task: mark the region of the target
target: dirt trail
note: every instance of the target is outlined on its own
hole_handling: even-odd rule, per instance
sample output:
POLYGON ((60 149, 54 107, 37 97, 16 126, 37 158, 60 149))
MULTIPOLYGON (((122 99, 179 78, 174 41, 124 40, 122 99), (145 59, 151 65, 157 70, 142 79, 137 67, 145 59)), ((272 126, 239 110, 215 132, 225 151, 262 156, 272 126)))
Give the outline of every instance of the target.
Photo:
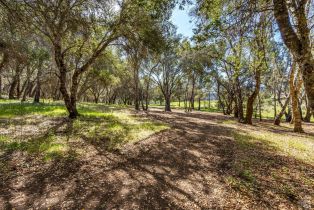
POLYGON ((10 166, 11 176, 3 181, 0 191, 0 209, 24 209, 28 208, 41 209, 49 208, 54 209, 170 209, 258 209, 271 208, 271 204, 264 201, 254 200, 234 190, 226 184, 225 179, 234 158, 234 146, 233 131, 237 125, 226 125, 222 123, 229 118, 218 114, 194 113, 188 114, 178 111, 167 113, 157 110, 152 110, 148 116, 169 123, 172 128, 133 145, 126 145, 122 150, 114 152, 108 152, 100 144, 82 141, 81 145, 74 146, 86 149, 85 156, 75 159, 59 160, 43 166, 39 163, 30 161, 30 165, 17 165, 20 157, 16 154, 15 159, 7 160, 10 166))

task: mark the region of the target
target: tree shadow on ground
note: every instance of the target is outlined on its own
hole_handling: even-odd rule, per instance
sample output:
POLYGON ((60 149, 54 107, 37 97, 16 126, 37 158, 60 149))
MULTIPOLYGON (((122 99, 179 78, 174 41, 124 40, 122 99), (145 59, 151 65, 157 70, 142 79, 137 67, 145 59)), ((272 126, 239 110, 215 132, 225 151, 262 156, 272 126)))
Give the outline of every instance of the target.
POLYGON ((55 167, 60 167, 60 164, 64 163, 64 167, 63 173, 68 173, 70 168, 68 166, 70 161, 75 160, 71 157, 75 156, 74 151, 70 149, 66 154, 62 154, 55 148, 59 148, 60 145, 53 142, 51 136, 55 134, 61 127, 66 126, 66 133, 70 133, 72 122, 64 118, 61 121, 50 127, 40 135, 36 135, 31 138, 23 139, 10 139, 0 142, 0 165, 2 166, 0 170, 0 209, 25 208, 25 206, 33 206, 33 197, 40 196, 44 193, 45 189, 40 187, 45 182, 47 177, 51 176, 56 176, 56 171, 55 167), (15 206, 14 200, 12 203, 12 197, 16 197, 24 202, 17 202, 15 206), (20 192, 24 192, 29 196, 21 198, 20 192), (53 161, 49 164, 43 159, 53 159, 53 161), (32 169, 31 172, 24 173, 24 169, 32 169), (51 164, 51 168, 46 166, 51 164))
POLYGON ((251 200, 265 208, 282 207, 311 209, 312 201, 314 193, 314 173, 313 175, 314 165, 297 159, 291 156, 284 155, 279 152, 276 147, 269 144, 262 139, 252 137, 249 133, 245 132, 243 133, 235 132, 235 137, 236 141, 233 147, 234 155, 227 163, 223 173, 226 183, 230 186, 237 192, 239 192, 251 200))
POLYGON ((6 186, 0 194, 0 201, 10 204, 6 207, 22 208, 83 209, 201 209, 230 208, 234 209, 245 208, 261 209, 277 207, 290 208, 308 207, 307 197, 313 195, 313 165, 307 164, 290 157, 279 155, 275 148, 261 143, 246 141, 246 133, 238 134, 236 128, 223 125, 219 122, 231 119, 220 115, 211 115, 175 113, 166 113, 158 111, 150 111, 148 117, 166 122, 173 125, 171 129, 161 132, 133 145, 127 145, 118 151, 107 151, 106 145, 89 139, 75 144, 75 146, 84 149, 85 153, 80 157, 72 159, 60 159, 44 165, 40 163, 25 170, 24 166, 19 166, 16 175, 11 175, 5 178, 2 186, 6 186), (16 180, 22 177, 27 177, 23 181, 23 187, 15 186, 16 180), (242 141, 235 140, 235 134, 239 137, 242 141))

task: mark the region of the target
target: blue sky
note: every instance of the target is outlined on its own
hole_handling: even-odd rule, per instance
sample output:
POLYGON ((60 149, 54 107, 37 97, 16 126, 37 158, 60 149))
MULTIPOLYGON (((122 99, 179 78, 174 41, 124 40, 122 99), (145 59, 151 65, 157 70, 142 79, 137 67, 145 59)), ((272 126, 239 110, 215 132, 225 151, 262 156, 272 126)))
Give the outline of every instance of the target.
POLYGON ((188 14, 191 7, 186 6, 184 10, 180 10, 177 6, 174 10, 171 19, 172 22, 178 27, 177 32, 183 35, 183 36, 191 38, 193 36, 193 32, 192 29, 194 28, 194 24, 189 22, 192 20, 192 17, 188 16, 190 15, 188 14))

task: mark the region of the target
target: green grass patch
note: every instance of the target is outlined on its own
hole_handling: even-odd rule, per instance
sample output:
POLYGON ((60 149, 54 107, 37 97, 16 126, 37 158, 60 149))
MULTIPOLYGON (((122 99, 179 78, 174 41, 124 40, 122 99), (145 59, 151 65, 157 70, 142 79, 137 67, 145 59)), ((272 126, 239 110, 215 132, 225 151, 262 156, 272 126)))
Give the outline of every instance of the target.
POLYGON ((65 108, 62 104, 47 104, 41 103, 37 104, 33 103, 27 103, 29 102, 24 103, 12 101, 13 102, 10 102, 0 103, 0 118, 12 118, 22 116, 30 115, 34 115, 53 116, 63 116, 67 114, 67 112, 65 108))
POLYGON ((254 144, 260 144, 266 146, 271 147, 284 155, 290 156, 303 161, 314 164, 314 137, 305 134, 303 135, 293 135, 285 133, 276 133, 268 131, 262 130, 260 131, 253 131, 249 133, 235 133, 234 135, 237 142, 240 147, 245 148, 254 146, 254 144))
POLYGON ((83 136, 90 140, 94 141, 98 141, 98 143, 103 143, 108 150, 120 148, 123 144, 135 142, 140 140, 146 138, 155 133, 169 128, 169 126, 159 122, 153 122, 147 119, 140 118, 129 114, 130 113, 122 113, 114 112, 112 113, 105 113, 101 114, 102 116, 97 115, 98 118, 94 118, 89 115, 88 117, 84 116, 78 118, 74 123, 74 132, 76 135, 83 136))
POLYGON ((46 135, 29 139, 23 139, 25 140, 20 139, 10 138, 8 136, 0 138, 0 147, 1 149, 9 152, 18 151, 24 151, 30 154, 42 155, 45 160, 49 160, 55 157, 61 157, 65 155, 65 154, 68 150, 69 149, 65 142, 64 142, 57 137, 53 134, 48 134, 46 135))
POLYGON ((70 121, 66 121, 58 128, 53 128, 53 120, 58 118, 67 116, 67 112, 63 104, 59 102, 39 103, 40 104, 26 103, 21 103, 16 101, 0 100, 0 118, 5 119, 1 123, 13 132, 10 136, 0 136, 0 149, 3 151, 24 151, 30 154, 39 154, 43 156, 46 161, 54 158, 67 156, 71 148, 70 141, 74 142, 82 140, 91 143, 96 144, 106 150, 119 149, 122 145, 135 142, 146 138, 155 133, 170 128, 166 124, 150 120, 147 118, 134 115, 128 110, 126 106, 116 105, 109 105, 89 103, 82 103, 78 104, 78 110, 80 115, 77 119, 70 121), (25 125, 29 131, 31 125, 36 130, 38 125, 42 123, 46 119, 52 122, 50 126, 48 122, 48 127, 41 128, 43 134, 36 137, 25 139, 21 134, 25 125), (20 117, 26 120, 21 121, 20 117), (44 116, 38 118, 34 116, 44 116))
POLYGON ((314 137, 305 134, 295 135, 287 131, 283 131, 276 133, 262 128, 258 130, 247 130, 243 129, 234 131, 233 136, 235 140, 233 159, 230 164, 230 168, 228 174, 225 178, 225 182, 234 189, 249 196, 253 196, 259 199, 261 195, 270 192, 279 196, 292 202, 298 202, 302 198, 302 194, 307 193, 306 189, 312 189, 308 186, 313 186, 313 179, 306 169, 311 168, 314 162, 314 137))

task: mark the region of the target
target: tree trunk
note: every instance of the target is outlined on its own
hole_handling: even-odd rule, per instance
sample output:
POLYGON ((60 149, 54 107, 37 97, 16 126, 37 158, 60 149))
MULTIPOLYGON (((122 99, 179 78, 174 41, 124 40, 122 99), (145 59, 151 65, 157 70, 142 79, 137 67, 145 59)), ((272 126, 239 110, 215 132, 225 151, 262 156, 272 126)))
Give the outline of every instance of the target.
POLYGON ((136 68, 135 67, 133 71, 134 76, 133 74, 134 80, 134 100, 135 110, 139 111, 140 109, 139 91, 139 80, 138 69, 136 68))
POLYGON ((279 114, 275 117, 274 124, 274 125, 278 125, 279 126, 281 121, 281 117, 286 113, 286 109, 288 105, 290 100, 290 95, 286 100, 282 107, 282 108, 279 114))
POLYGON ((254 107, 253 108, 254 102, 259 93, 261 80, 261 71, 259 70, 257 70, 255 74, 255 78, 256 82, 254 91, 253 92, 249 97, 247 103, 246 117, 245 122, 248 124, 252 125, 252 119, 254 107))
POLYGON ((17 83, 16 80, 13 80, 13 81, 10 86, 9 91, 9 99, 14 99, 15 97, 15 88, 17 83))
MULTIPOLYGON (((310 36, 310 30, 308 26, 308 22, 305 9, 306 5, 306 1, 300 1, 297 8, 293 8, 295 16, 297 22, 296 26, 292 26, 286 0, 273 0, 274 8, 274 15, 276 20, 283 40, 285 44, 292 54, 300 69, 301 70, 306 94, 307 94, 309 101, 309 106, 314 112, 314 59, 311 51, 310 36), (296 33, 294 27, 296 27, 297 32, 296 33)), ((292 6, 292 4, 288 6, 292 6)))
MULTIPOLYGON (((148 80, 146 84, 146 87, 144 95, 145 101, 145 107, 143 107, 143 110, 148 111, 149 99, 149 94, 150 80, 148 80)), ((150 73, 149 76, 151 75, 150 73)))
MULTIPOLYGON (((281 110, 284 106, 284 104, 282 102, 280 97, 281 93, 278 93, 278 101, 281 107, 281 110)), ((285 110, 284 109, 284 114, 287 119, 287 116, 290 114, 285 110)), ((289 92, 289 96, 285 96, 288 97, 290 98, 290 93, 289 92)))
POLYGON ((191 92, 190 105, 192 110, 194 110, 194 106, 195 96, 195 80, 193 75, 192 82, 192 88, 191 92))
POLYGON ((276 118, 277 114, 277 102, 276 104, 277 101, 276 96, 276 92, 274 89, 274 99, 273 97, 274 103, 274 120, 276 118))
POLYGON ((298 108, 300 115, 302 121, 304 121, 303 117, 302 108, 302 99, 301 99, 299 100, 298 101, 298 108))
POLYGON ((309 105, 307 95, 305 99, 306 105, 306 114, 304 118, 305 123, 306 122, 310 122, 312 113, 311 109, 309 105))
POLYGON ((169 95, 165 95, 165 111, 167 111, 171 112, 171 98, 170 100, 171 96, 169 95))
POLYGON ((66 73, 62 73, 61 75, 60 73, 60 91, 62 94, 64 99, 65 105, 69 113, 69 117, 70 119, 74 119, 78 117, 76 116, 79 116, 79 114, 77 110, 76 103, 76 97, 72 96, 70 97, 68 93, 67 92, 66 85, 65 80, 66 82, 66 73))
POLYGON ((262 105, 261 101, 260 94, 258 94, 258 99, 259 113, 259 120, 262 121, 262 106, 260 105, 262 105))
POLYGON ((1 74, 3 69, 5 66, 5 65, 9 59, 8 60, 9 57, 7 52, 3 52, 1 64, 0 62, 0 74, 1 74))
POLYGON ((145 111, 148 111, 149 101, 148 96, 146 96, 145 99, 145 111))
POLYGON ((302 125, 302 121, 298 107, 298 101, 297 94, 295 93, 291 95, 292 100, 292 104, 293 120, 294 128, 294 132, 303 132, 302 125))
POLYGON ((16 98, 19 99, 21 95, 21 89, 20 84, 21 86, 20 73, 17 78, 16 93, 17 93, 16 98))
POLYGON ((72 119, 76 119, 79 114, 76 107, 76 94, 78 82, 77 80, 79 75, 75 74, 72 78, 71 97, 69 94, 66 87, 67 83, 66 77, 67 75, 67 70, 63 60, 64 56, 61 49, 61 45, 57 44, 56 43, 54 47, 55 53, 55 60, 58 67, 60 73, 59 75, 60 87, 60 91, 63 97, 65 105, 69 113, 69 118, 72 119))
POLYGON ((145 110, 144 101, 144 97, 145 99, 144 94, 142 90, 141 97, 141 101, 140 99, 142 108, 143 111, 147 111, 145 110))
MULTIPOLYGON (((0 73, 0 99, 2 98, 2 77, 0 73)), ((1 73, 1 72, 0 72, 1 73)))
POLYGON ((235 100, 234 114, 234 117, 237 118, 239 117, 238 110, 237 100, 235 100))
POLYGON ((41 66, 40 64, 40 68, 38 70, 36 77, 36 87, 34 99, 34 103, 38 103, 40 102, 41 88, 41 82, 40 82, 42 71, 41 66))
POLYGON ((189 112, 190 111, 189 108, 189 104, 188 99, 189 101, 188 96, 188 89, 189 81, 188 81, 185 88, 184 99, 184 106, 185 112, 189 112))
POLYGON ((242 91, 240 85, 239 79, 237 76, 236 81, 236 93, 237 109, 237 113, 238 121, 240 122, 244 122, 244 119, 243 104, 242 91))
POLYGON ((9 99, 15 99, 15 93, 17 88, 18 82, 20 71, 20 66, 18 65, 17 64, 15 74, 13 78, 13 80, 10 86, 9 91, 9 99))
POLYGON ((301 88, 302 82, 299 72, 297 72, 296 80, 297 84, 295 84, 295 77, 294 79, 296 67, 296 63, 294 62, 292 65, 292 66, 289 83, 290 85, 290 94, 292 107, 293 119, 294 128, 294 132, 303 132, 302 125, 302 121, 301 116, 299 111, 299 107, 298 96, 300 88, 301 88))
POLYGON ((254 118, 257 119, 258 107, 258 103, 256 103, 254 115, 254 118))
POLYGON ((287 122, 291 122, 292 118, 291 107, 288 106, 288 111, 285 115, 285 121, 287 122))
POLYGON ((221 98, 220 87, 221 86, 218 80, 217 81, 217 92, 218 100, 217 107, 218 109, 222 109, 224 115, 226 115, 225 108, 221 98))
POLYGON ((201 109, 201 98, 199 96, 198 101, 198 111, 202 110, 201 109))
POLYGON ((99 101, 99 98, 95 93, 94 97, 94 101, 97 105, 99 101))
POLYGON ((60 34, 55 36, 53 42, 54 48, 54 52, 56 64, 58 68, 59 72, 60 90, 61 93, 63 97, 65 105, 69 113, 69 118, 73 119, 79 116, 76 105, 77 101, 77 96, 79 81, 80 76, 85 72, 88 70, 88 69, 93 63, 105 48, 108 46, 109 42, 104 43, 98 50, 94 52, 91 58, 83 65, 79 68, 75 69, 72 77, 70 90, 68 93, 67 86, 67 76, 68 70, 66 64, 65 66, 64 58, 65 54, 62 48, 62 41, 60 36, 60 34))
POLYGON ((26 98, 29 93, 31 86, 30 81, 27 81, 26 84, 26 86, 23 93, 22 97, 21 102, 25 102, 26 100, 26 98))

